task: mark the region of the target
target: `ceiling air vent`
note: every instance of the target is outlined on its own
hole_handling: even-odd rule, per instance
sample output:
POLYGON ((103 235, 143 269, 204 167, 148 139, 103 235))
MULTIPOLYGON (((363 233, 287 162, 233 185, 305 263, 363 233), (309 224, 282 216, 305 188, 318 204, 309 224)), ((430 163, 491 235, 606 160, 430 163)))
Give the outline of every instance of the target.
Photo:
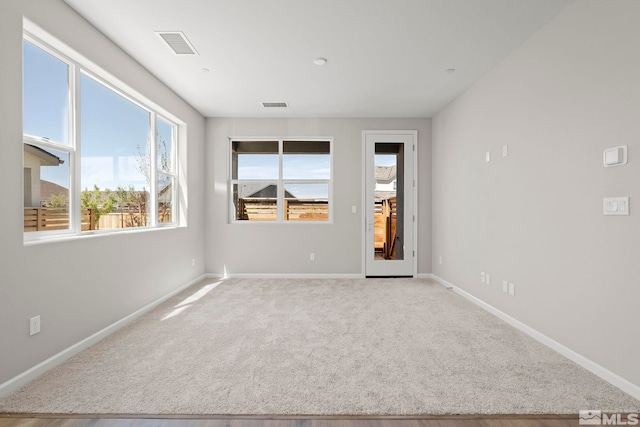
POLYGON ((288 108, 288 104, 285 102, 262 102, 263 107, 266 108, 288 108))
POLYGON ((164 41, 175 54, 180 55, 193 55, 197 54, 196 50, 183 33, 179 31, 174 31, 170 32, 156 32, 164 41))

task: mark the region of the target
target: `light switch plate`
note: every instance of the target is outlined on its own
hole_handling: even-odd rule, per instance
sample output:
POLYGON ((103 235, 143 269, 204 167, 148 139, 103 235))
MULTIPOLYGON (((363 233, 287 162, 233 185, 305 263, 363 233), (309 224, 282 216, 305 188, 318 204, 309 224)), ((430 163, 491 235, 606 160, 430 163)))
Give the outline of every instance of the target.
POLYGON ((487 151, 485 154, 485 160, 486 162, 490 162, 491 158, 491 154, 490 151, 487 151))
POLYGON ((612 197, 610 198, 603 198, 603 215, 630 215, 630 197, 612 197))

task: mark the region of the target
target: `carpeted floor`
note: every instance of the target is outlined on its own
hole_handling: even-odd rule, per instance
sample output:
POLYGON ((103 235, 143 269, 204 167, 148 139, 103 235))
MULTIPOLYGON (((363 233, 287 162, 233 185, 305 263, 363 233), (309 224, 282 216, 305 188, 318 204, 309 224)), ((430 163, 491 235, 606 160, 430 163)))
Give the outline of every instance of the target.
POLYGON ((284 280, 232 279, 221 282, 204 281, 170 300, 152 312, 0 401, 0 412, 109 414, 295 414, 299 415, 538 414, 577 414, 580 409, 598 409, 611 412, 639 412, 640 402, 448 290, 429 280, 401 279, 323 280, 284 280))

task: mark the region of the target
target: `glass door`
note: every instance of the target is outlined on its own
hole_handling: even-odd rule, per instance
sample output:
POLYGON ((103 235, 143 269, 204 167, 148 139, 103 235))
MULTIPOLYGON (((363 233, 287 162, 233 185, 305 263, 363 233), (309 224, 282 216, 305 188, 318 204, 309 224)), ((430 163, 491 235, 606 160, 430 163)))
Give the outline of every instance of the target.
POLYGON ((365 272, 366 276, 414 276, 414 155, 415 133, 403 134, 374 134, 365 132, 365 154, 366 158, 365 177, 366 205, 365 272))

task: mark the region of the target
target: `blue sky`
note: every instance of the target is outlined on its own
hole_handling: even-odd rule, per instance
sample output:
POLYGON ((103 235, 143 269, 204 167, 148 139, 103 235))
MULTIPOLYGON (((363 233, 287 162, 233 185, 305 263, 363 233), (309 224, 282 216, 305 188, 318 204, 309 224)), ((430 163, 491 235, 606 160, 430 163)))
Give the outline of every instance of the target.
MULTIPOLYGON (((149 112, 104 86, 83 73, 80 81, 81 163, 81 187, 92 189, 96 184, 102 189, 114 189, 119 185, 126 187, 132 185, 137 189, 150 188, 146 178, 139 170, 139 163, 146 158, 150 127, 150 117, 149 112)), ((64 145, 69 144, 68 119, 68 65, 25 40, 24 45, 24 133, 45 138, 64 145)), ((47 151, 66 160, 64 165, 41 167, 41 179, 69 188, 69 162, 66 153, 46 147, 47 151)), ((168 152, 172 149, 172 126, 164 120, 158 120, 158 132, 160 139, 166 141, 168 152)))
MULTIPOLYGON (((327 180, 331 179, 330 164, 330 155, 326 154, 313 155, 307 154, 283 154, 283 180, 327 180)), ((240 154, 238 158, 238 179, 273 180, 279 180, 279 154, 240 154)), ((299 198, 328 198, 328 185, 317 183, 289 183, 285 185, 287 191, 299 198)))
POLYGON ((375 157, 375 166, 391 166, 396 165, 396 155, 384 155, 376 154, 375 157))

